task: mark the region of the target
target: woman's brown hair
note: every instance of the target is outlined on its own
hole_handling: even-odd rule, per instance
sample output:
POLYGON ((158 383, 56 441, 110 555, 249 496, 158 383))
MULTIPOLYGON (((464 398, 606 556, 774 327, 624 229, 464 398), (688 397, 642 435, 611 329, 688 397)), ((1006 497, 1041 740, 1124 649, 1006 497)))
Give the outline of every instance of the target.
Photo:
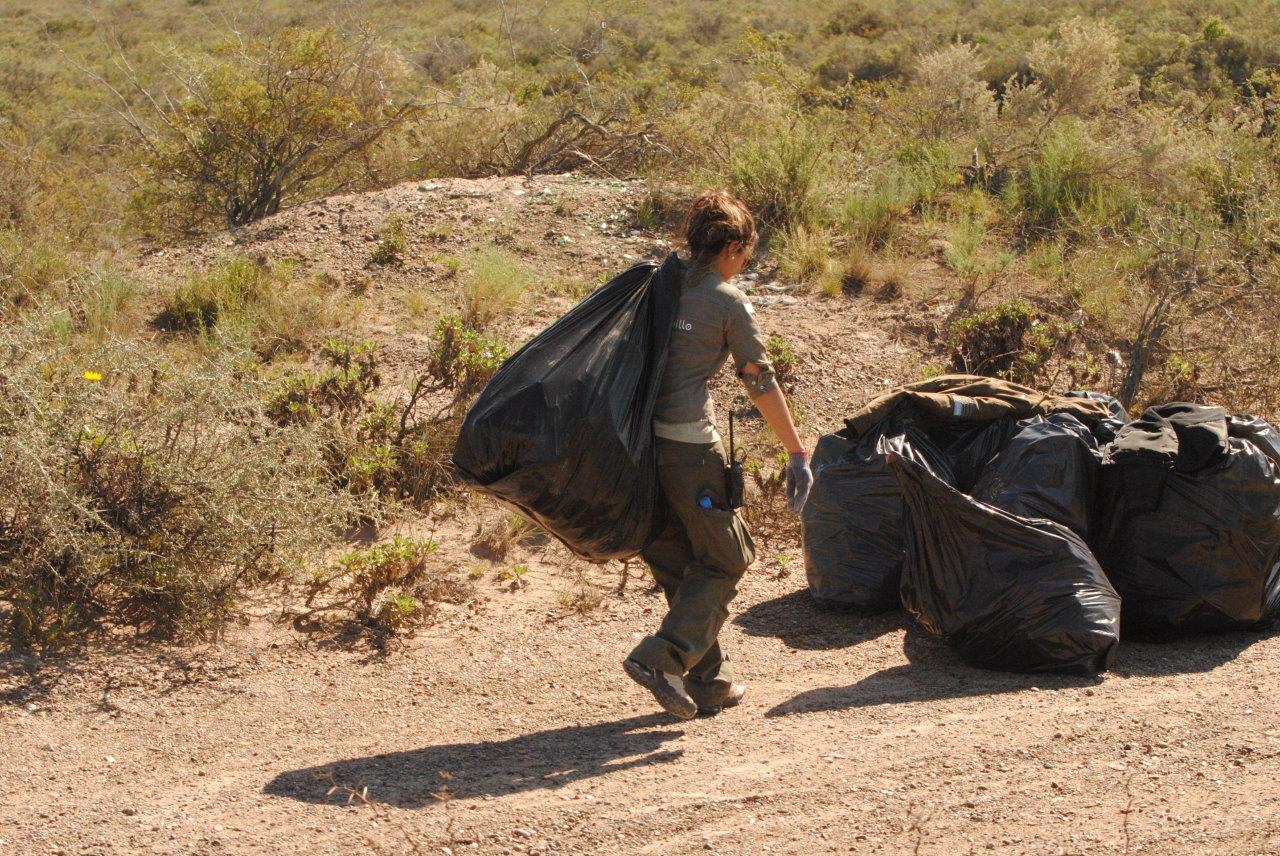
POLYGON ((696 259, 712 259, 729 245, 738 241, 749 254, 754 251, 758 237, 754 218, 744 203, 727 192, 717 190, 704 192, 695 199, 689 209, 685 222, 685 235, 690 253, 696 259))

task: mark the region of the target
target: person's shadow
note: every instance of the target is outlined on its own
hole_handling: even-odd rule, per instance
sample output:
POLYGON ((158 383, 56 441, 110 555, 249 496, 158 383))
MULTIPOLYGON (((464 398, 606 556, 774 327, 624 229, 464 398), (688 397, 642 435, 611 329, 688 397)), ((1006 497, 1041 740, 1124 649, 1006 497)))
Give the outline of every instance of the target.
POLYGON ((403 808, 417 808, 441 800, 445 789, 451 798, 493 796, 558 787, 574 781, 633 768, 674 761, 684 753, 680 749, 661 751, 664 744, 683 735, 666 715, 654 714, 594 725, 566 727, 517 736, 507 740, 448 744, 366 757, 345 759, 279 774, 264 787, 264 793, 312 803, 343 803, 353 794, 363 793, 368 800, 403 808))
POLYGON ((862 614, 820 604, 805 588, 753 605, 735 617, 732 622, 751 636, 778 638, 792 648, 803 650, 831 650, 848 647, 872 640, 902 627, 908 619, 902 610, 873 614, 862 614))

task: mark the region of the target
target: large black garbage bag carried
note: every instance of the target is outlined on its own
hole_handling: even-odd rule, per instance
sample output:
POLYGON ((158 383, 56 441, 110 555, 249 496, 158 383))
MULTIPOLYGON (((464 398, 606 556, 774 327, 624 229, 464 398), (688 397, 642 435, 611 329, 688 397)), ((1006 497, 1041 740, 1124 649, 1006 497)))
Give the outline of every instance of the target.
POLYGON ((513 355, 496 373, 467 414, 452 459, 467 481, 534 520, 578 555, 594 562, 633 556, 648 544, 659 494, 653 448, 651 420, 677 309, 682 270, 680 260, 672 253, 662 265, 642 262, 605 284, 513 355))
POLYGON ((1013 436, 984 469, 970 493, 976 499, 1023 518, 1043 518, 1065 526, 1083 538, 1089 538, 1092 503, 1100 461, 1099 451, 1093 435, 1086 426, 1070 414, 1058 413, 1044 417, 1038 416, 1018 422, 1013 436))
POLYGON ((968 497, 938 479, 917 464, 891 452, 888 465, 901 486, 907 512, 906 555, 901 584, 902 605, 927 629, 957 649, 964 661, 978 667, 1010 671, 1096 674, 1110 667, 1119 639, 1121 601, 1082 539, 1066 527, 1050 521, 1020 518, 968 497))
POLYGON ((811 463, 816 479, 802 513, 805 568, 810 591, 816 599, 833 606, 864 612, 885 611, 899 606, 899 583, 904 554, 902 493, 885 460, 889 450, 917 462, 948 482, 952 481, 950 466, 923 430, 901 416, 891 416, 856 441, 849 438, 850 429, 820 438, 811 463))
POLYGON ((1155 639, 1252 627, 1271 620, 1280 608, 1280 467, 1252 441, 1229 435, 1226 413, 1220 408, 1176 403, 1148 409, 1142 418, 1126 426, 1106 450, 1100 495, 1105 499, 1095 543, 1103 566, 1123 599, 1126 631, 1155 639))

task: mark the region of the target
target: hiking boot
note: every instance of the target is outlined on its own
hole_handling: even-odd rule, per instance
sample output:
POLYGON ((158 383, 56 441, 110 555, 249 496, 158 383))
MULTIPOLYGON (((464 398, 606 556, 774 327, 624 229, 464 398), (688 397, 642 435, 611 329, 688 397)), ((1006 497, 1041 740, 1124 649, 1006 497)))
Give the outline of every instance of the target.
POLYGON ((685 720, 694 718, 698 711, 697 705, 684 689, 682 677, 647 666, 632 658, 627 658, 623 664, 624 670, 635 682, 649 690, 663 709, 680 719, 685 720))
POLYGON ((745 694, 746 686, 744 682, 733 682, 718 705, 710 706, 698 705, 697 710, 697 716, 713 716, 724 709, 738 706, 745 694))

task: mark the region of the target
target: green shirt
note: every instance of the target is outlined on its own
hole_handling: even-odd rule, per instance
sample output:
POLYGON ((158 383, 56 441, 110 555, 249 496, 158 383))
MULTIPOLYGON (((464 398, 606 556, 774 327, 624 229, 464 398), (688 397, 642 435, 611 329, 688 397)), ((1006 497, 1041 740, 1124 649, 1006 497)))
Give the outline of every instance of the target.
MULTIPOLYGON (((765 346, 756 324, 754 309, 746 295, 710 268, 690 264, 687 270, 670 344, 665 372, 660 386, 654 414, 654 427, 656 436, 684 442, 714 442, 718 437, 714 428, 714 411, 707 383, 721 368, 729 356, 733 357, 735 370, 740 378, 745 364, 754 363, 766 370, 770 369, 765 346)), ((752 389, 755 395, 768 390, 768 382, 761 388, 752 389)))

